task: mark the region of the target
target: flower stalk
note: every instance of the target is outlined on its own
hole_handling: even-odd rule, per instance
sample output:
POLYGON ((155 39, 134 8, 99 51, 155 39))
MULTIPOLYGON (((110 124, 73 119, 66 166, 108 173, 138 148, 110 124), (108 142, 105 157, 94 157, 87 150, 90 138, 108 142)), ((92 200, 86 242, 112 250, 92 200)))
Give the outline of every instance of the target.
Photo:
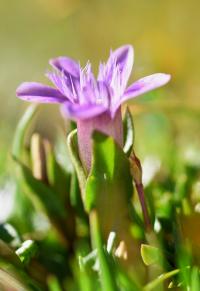
POLYGON ((150 218, 148 212, 148 210, 145 199, 144 188, 142 182, 142 169, 140 161, 136 156, 134 152, 135 151, 133 151, 130 156, 129 161, 130 159, 131 171, 132 175, 135 183, 135 185, 138 195, 142 210, 144 221, 144 225, 145 223, 146 230, 151 230, 151 223, 150 218))

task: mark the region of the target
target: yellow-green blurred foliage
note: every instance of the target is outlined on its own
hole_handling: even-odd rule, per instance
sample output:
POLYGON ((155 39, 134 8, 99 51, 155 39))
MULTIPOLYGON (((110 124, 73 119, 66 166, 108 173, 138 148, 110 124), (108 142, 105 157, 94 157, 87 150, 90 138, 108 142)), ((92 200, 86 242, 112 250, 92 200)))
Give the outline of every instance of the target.
MULTIPOLYGON (((187 130, 188 139, 197 137, 200 127, 197 121, 199 117, 200 73, 200 36, 199 32, 200 20, 200 2, 196 0, 187 1, 171 0, 166 1, 158 0, 37 0, 0 0, 0 99, 1 103, 0 112, 0 121, 4 129, 0 133, 6 140, 6 133, 10 137, 16 123, 15 123, 28 103, 18 100, 15 96, 15 89, 22 81, 33 81, 46 82, 44 72, 49 69, 48 62, 49 58, 64 55, 73 57, 83 64, 90 58, 96 72, 97 70, 98 62, 107 58, 110 49, 126 43, 132 44, 135 49, 135 59, 134 72, 131 76, 131 80, 156 72, 164 72, 172 74, 172 80, 169 85, 154 94, 159 97, 141 104, 140 97, 132 104, 138 104, 135 109, 137 127, 144 129, 150 136, 154 134, 151 126, 151 132, 147 126, 151 125, 151 120, 137 118, 137 112, 143 113, 142 116, 147 113, 160 112, 169 120, 173 120, 172 130, 175 138, 180 130, 184 137, 187 130), (193 116, 197 117, 193 123, 193 116)), ((44 111, 47 116, 42 120, 48 118, 49 111, 45 111, 49 107, 51 112, 56 112, 55 107, 45 105, 44 111)), ((161 131, 166 130, 160 124, 160 119, 155 116, 155 123, 157 127, 161 126, 161 131)), ((157 140, 157 144, 162 141, 162 137, 157 140)), ((142 132, 139 137, 143 136, 142 132)))

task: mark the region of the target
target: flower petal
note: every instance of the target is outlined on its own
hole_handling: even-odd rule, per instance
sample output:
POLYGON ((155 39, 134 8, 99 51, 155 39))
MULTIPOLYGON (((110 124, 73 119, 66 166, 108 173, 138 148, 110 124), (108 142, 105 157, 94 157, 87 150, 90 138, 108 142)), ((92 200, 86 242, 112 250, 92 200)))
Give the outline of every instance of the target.
POLYGON ((113 53, 112 51, 106 65, 106 69, 107 73, 106 72, 107 81, 110 82, 112 81, 113 77, 116 73, 115 71, 118 70, 120 74, 121 80, 121 85, 124 90, 125 88, 127 83, 132 69, 133 64, 134 54, 133 47, 130 45, 126 45, 116 49, 113 53))
POLYGON ((140 79, 128 87, 123 95, 118 102, 115 103, 112 109, 112 113, 111 111, 112 116, 114 116, 116 111, 122 103, 128 100, 136 97, 147 92, 162 86, 169 82, 169 81, 171 77, 169 74, 157 73, 155 74, 153 74, 140 79))
POLYGON ((61 72, 64 72, 67 76, 70 75, 73 77, 78 78, 79 78, 80 74, 80 67, 78 63, 72 59, 67 57, 57 57, 59 58, 51 59, 49 62, 51 66, 52 66, 61 72))
POLYGON ((74 120, 78 120, 92 118, 108 110, 107 108, 98 105, 92 104, 82 104, 82 105, 69 102, 66 102, 62 105, 61 110, 63 116, 74 120))
POLYGON ((126 81, 127 82, 131 72, 133 64, 134 53, 133 48, 131 45, 127 45, 119 48, 113 52, 113 58, 116 59, 116 64, 118 65, 121 72, 122 76, 126 81))
POLYGON ((32 102, 45 103, 62 103, 66 101, 67 100, 65 96, 61 94, 58 90, 48 86, 33 82, 27 82, 23 83, 17 88, 16 93, 17 97, 24 100, 32 102))
POLYGON ((75 86, 73 86, 73 82, 63 74, 59 74, 55 72, 48 72, 47 74, 46 72, 46 77, 50 80, 59 91, 71 101, 73 102, 77 97, 77 95, 75 90, 75 86))
POLYGON ((169 81, 171 77, 169 74, 157 73, 155 74, 153 74, 140 79, 127 88, 122 99, 122 102, 131 98, 133 98, 137 96, 152 90, 164 85, 169 82, 169 81))

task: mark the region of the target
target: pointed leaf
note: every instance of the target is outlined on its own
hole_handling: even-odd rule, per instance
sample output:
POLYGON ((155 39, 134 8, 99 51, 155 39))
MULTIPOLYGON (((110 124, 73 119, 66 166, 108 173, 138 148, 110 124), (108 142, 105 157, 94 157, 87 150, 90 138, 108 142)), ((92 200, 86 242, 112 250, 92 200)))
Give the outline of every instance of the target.
POLYGON ((76 129, 69 133, 69 134, 67 138, 67 144, 71 161, 74 167, 77 174, 78 179, 81 192, 82 200, 84 204, 85 189, 86 183, 86 175, 82 166, 79 156, 78 152, 77 139, 77 131, 76 129))
POLYGON ((160 262, 161 256, 160 250, 156 247, 148 245, 142 244, 141 249, 141 254, 143 261, 147 266, 150 265, 155 264, 160 262))
POLYGON ((28 187, 34 195, 33 197, 39 199, 40 202, 50 217, 54 217, 55 216, 63 218, 65 217, 65 210, 64 206, 55 194, 49 187, 39 180, 38 180, 34 177, 33 176, 30 170, 18 160, 16 160, 21 169, 23 177, 28 187))
POLYGON ((124 147, 123 149, 125 153, 129 156, 130 153, 132 149, 134 144, 135 134, 133 119, 130 111, 128 107, 127 108, 125 114, 125 116, 123 122, 124 140, 124 147))
POLYGON ((121 148, 116 144, 112 137, 109 137, 98 132, 93 133, 93 154, 92 167, 89 175, 87 180, 86 189, 86 195, 85 200, 87 212, 98 205, 97 204, 102 206, 98 207, 103 209, 106 204, 104 215, 110 215, 110 209, 112 209, 112 212, 117 212, 124 211, 124 208, 126 208, 125 212, 128 211, 128 205, 127 203, 131 197, 133 192, 132 183, 132 178, 130 174, 130 169, 129 162, 125 154, 121 148))
POLYGON ((46 141, 44 144, 46 156, 46 165, 48 181, 50 185, 54 192, 58 195, 61 200, 65 203, 70 191, 70 174, 66 172, 58 162, 55 156, 55 154, 52 148, 50 143, 46 141))
POLYGON ((15 133, 13 145, 12 150, 12 156, 19 159, 21 157, 23 149, 25 135, 28 127, 29 127, 30 123, 32 120, 37 111, 37 107, 38 108, 36 104, 30 105, 20 120, 17 126, 16 132, 15 133))

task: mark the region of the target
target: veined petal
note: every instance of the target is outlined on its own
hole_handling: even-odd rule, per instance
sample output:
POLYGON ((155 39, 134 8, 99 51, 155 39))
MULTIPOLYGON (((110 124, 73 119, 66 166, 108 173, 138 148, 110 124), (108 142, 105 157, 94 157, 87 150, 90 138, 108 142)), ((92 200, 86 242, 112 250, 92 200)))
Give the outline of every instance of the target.
POLYGON ((153 74, 140 79, 128 87, 123 95, 118 102, 115 103, 111 111, 111 114, 113 117, 116 111, 122 103, 128 100, 136 97, 140 95, 145 93, 162 86, 169 82, 169 81, 171 77, 169 74, 157 73, 155 74, 153 74))
POLYGON ((54 72, 48 72, 47 74, 46 72, 46 77, 50 80, 59 91, 71 101, 73 102, 76 98, 76 97, 73 93, 72 86, 70 81, 64 74, 63 76, 58 74, 54 72))
POLYGON ((48 86, 39 83, 31 82, 26 82, 24 83, 23 83, 17 88, 16 93, 17 97, 24 100, 32 102, 43 103, 62 103, 66 101, 67 99, 65 96, 61 94, 58 90, 48 86))
POLYGON ((95 80, 93 84, 87 84, 83 89, 80 95, 79 102, 81 104, 89 103, 90 104, 95 104, 102 107, 108 108, 110 100, 109 99, 109 92, 107 87, 105 83, 104 82, 96 81, 95 80))
POLYGON ((69 75, 73 76, 71 77, 79 78, 80 74, 80 68, 78 63, 72 59, 67 57, 57 57, 59 58, 51 59, 49 62, 50 65, 55 68, 61 72, 62 72, 68 76, 69 75))
POLYGON ((113 52, 111 52, 110 56, 106 65, 106 73, 107 81, 110 82, 112 81, 116 69, 118 70, 120 74, 121 84, 122 88, 125 89, 127 83, 132 69, 134 57, 134 53, 133 48, 131 45, 126 45, 117 49, 113 52))
POLYGON ((125 83, 127 83, 128 80, 133 66, 133 62, 134 54, 133 48, 131 45, 127 45, 119 48, 113 52, 113 58, 116 59, 116 63, 119 68, 119 69, 121 72, 122 78, 125 83))
POLYGON ((169 81, 171 77, 169 74, 157 73, 142 78, 135 82, 127 88, 122 99, 124 101, 142 94, 157 88, 164 85, 169 81))
POLYGON ((82 105, 74 103, 68 102, 66 102, 62 105, 61 110, 61 111, 64 116, 74 120, 81 120, 91 118, 100 114, 106 111, 108 109, 102 106, 90 104, 82 104, 82 105))

